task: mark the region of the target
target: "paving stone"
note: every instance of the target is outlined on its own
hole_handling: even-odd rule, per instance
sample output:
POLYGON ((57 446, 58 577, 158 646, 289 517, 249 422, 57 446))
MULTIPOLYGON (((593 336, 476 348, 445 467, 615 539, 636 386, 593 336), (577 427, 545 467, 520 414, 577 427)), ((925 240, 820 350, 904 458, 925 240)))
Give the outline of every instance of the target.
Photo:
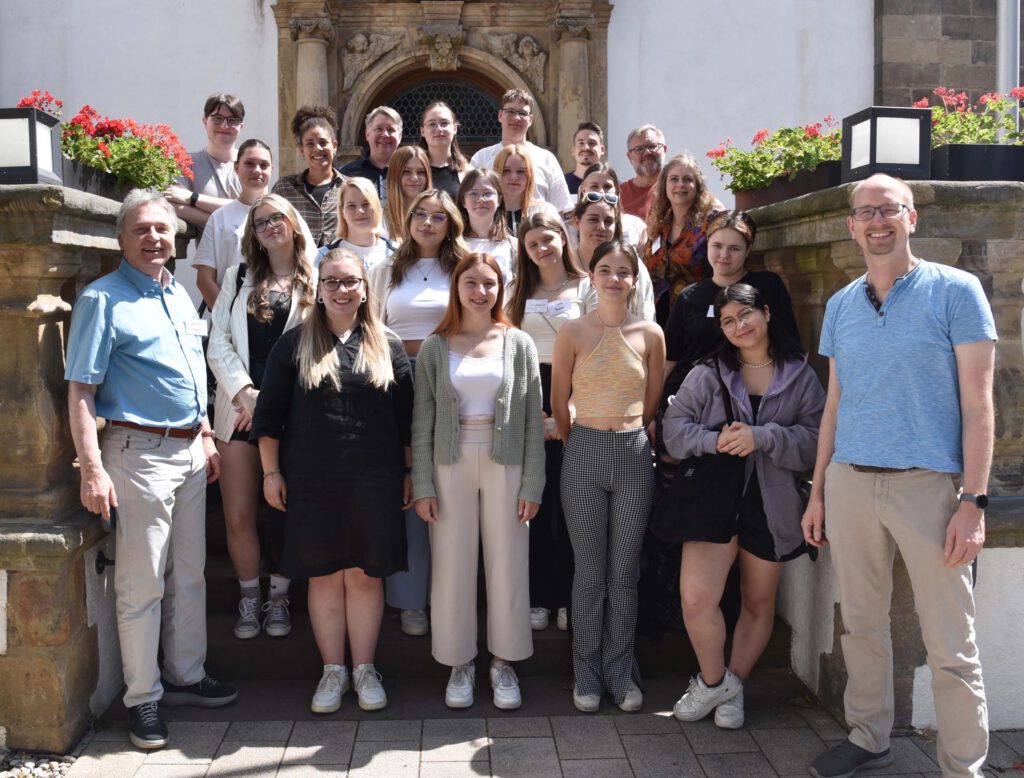
POLYGON ((503 778, 535 778, 539 776, 560 776, 559 761, 554 739, 550 737, 517 737, 515 738, 494 738, 491 748, 491 770, 493 775, 503 778))
POLYGON ((243 743, 235 741, 224 741, 209 769, 208 776, 221 776, 225 778, 243 775, 247 778, 274 778, 282 761, 285 751, 285 744, 279 741, 262 743, 254 741, 243 743))
POLYGON ((360 721, 356 738, 356 742, 367 741, 414 741, 419 742, 421 736, 422 720, 415 719, 413 720, 386 720, 360 721))
MULTIPOLYGON (((1021 756, 1011 747, 999 738, 990 736, 989 749, 985 766, 987 768, 992 768, 997 772, 1012 771, 1013 764, 1021 760, 1021 756)), ((1018 771, 1020 774, 1024 775, 1024 771, 1018 771)))
POLYGON ((589 716, 557 716, 550 719, 560 758, 569 759, 622 758, 626 756, 621 744, 614 722, 610 716, 589 716))
POLYGON ((802 728, 757 729, 750 732, 775 770, 781 775, 797 775, 806 776, 808 764, 818 754, 826 750, 826 744, 806 725, 802 728))
POLYGON ((846 739, 848 733, 827 711, 819 707, 814 707, 807 709, 801 710, 800 714, 822 740, 841 740, 846 739))
POLYGON ((1017 730, 1015 731, 1005 731, 992 733, 993 736, 1001 741, 1016 752, 1018 756, 1024 756, 1024 730, 1017 730))
POLYGON ((290 721, 237 721, 231 723, 224 737, 224 741, 240 741, 265 743, 278 742, 287 742, 290 736, 294 722, 290 721))
POLYGON ((481 719, 428 719, 423 721, 421 755, 422 762, 469 762, 489 759, 490 738, 487 737, 486 720, 481 719))
POLYGON ((282 764, 277 773, 277 778, 345 778, 348 773, 348 765, 286 765, 282 764))
POLYGON ((204 778, 207 774, 208 765, 203 763, 196 764, 145 764, 134 774, 134 778, 204 778))
POLYGON ((735 778, 739 776, 746 778, 774 778, 778 775, 763 754, 755 752, 753 753, 705 754, 696 757, 708 778, 735 778))
POLYGON ((678 734, 680 730, 679 723, 671 714, 634 713, 627 715, 614 715, 613 718, 616 728, 620 735, 647 734, 678 734))
POLYGON ((908 737, 891 738, 890 749, 894 759, 893 764, 876 772, 880 775, 891 774, 920 773, 938 770, 938 764, 920 748, 908 737))
POLYGON ((283 765, 307 764, 341 765, 349 763, 357 727, 356 722, 344 721, 300 721, 295 723, 283 757, 283 765))
POLYGON ((487 724, 485 719, 481 718, 453 719, 425 719, 422 723, 422 738, 445 738, 463 740, 487 736, 487 724))
MULTIPOLYGON (((804 728, 808 726, 808 722, 801 714, 800 710, 794 707, 762 707, 748 704, 745 708, 745 727, 750 730, 757 729, 804 728)), ((838 737, 845 737, 845 732, 838 737)))
POLYGON ((479 778, 479 776, 491 776, 489 762, 478 761, 474 762, 421 762, 419 769, 419 778, 479 778))
POLYGON ((348 776, 352 778, 417 778, 419 772, 420 754, 418 741, 398 741, 390 742, 362 741, 354 744, 348 776))
POLYGON ((695 722, 681 722, 681 728, 695 754, 735 753, 740 752, 757 751, 758 747, 748 731, 744 729, 728 730, 715 726, 711 718, 695 722))
POLYGON ((649 778, 684 776, 703 776, 703 773, 684 735, 679 733, 668 735, 628 735, 621 738, 632 768, 637 775, 649 778))
POLYGON ((120 722, 116 725, 110 726, 95 730, 89 742, 113 741, 128 742, 128 731, 126 722, 120 722))
POLYGON ((634 774, 627 759, 606 759, 602 760, 561 760, 562 778, 633 778, 634 774))
POLYGON ((92 740, 67 773, 68 778, 129 778, 135 774, 144 763, 146 753, 135 749, 126 739, 122 741, 102 741, 92 740))
POLYGON ((228 722, 168 721, 169 745, 165 748, 149 752, 144 764, 196 764, 209 763, 217 752, 229 725, 228 722))
POLYGON ((487 719, 487 733, 491 738, 504 737, 552 737, 552 732, 548 717, 504 717, 487 719))

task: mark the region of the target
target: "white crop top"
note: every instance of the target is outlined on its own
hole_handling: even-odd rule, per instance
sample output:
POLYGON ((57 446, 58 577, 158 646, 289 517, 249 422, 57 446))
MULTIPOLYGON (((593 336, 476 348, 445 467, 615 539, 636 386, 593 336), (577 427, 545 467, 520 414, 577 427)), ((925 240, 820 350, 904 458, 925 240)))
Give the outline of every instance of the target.
POLYGON ((503 274, 503 281, 506 286, 511 282, 515 274, 515 263, 514 258, 515 246, 511 239, 500 241, 494 241, 484 238, 473 238, 469 237, 465 239, 473 252, 489 254, 496 260, 503 274))
POLYGON ((459 400, 459 415, 461 421, 494 420, 496 401, 504 373, 504 352, 499 350, 496 354, 484 357, 470 357, 449 351, 449 372, 451 381, 459 400))
POLYGON ((544 298, 535 298, 526 300, 526 308, 520 328, 533 339, 540 363, 551 364, 555 339, 559 331, 566 321, 579 318, 582 314, 582 305, 578 299, 562 299, 550 301, 544 298), (546 308, 545 312, 539 312, 542 307, 546 308))
POLYGON ((449 296, 450 278, 442 269, 437 259, 420 259, 408 268, 404 278, 399 285, 388 290, 385 308, 385 323, 402 341, 423 341, 434 331, 444 316, 449 296))

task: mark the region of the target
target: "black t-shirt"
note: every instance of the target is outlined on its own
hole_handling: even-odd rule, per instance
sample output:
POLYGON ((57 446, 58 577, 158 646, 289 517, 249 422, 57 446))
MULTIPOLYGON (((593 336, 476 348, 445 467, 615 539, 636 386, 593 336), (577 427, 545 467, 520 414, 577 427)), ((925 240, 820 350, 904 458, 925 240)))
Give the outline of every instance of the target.
POLYGON ((572 171, 564 173, 565 178, 570 194, 576 195, 582 182, 582 180, 572 171))
POLYGON ((351 177, 361 177, 369 180, 376 188, 382 204, 387 200, 386 185, 387 168, 379 168, 374 165, 367 156, 346 164, 339 170, 343 175, 351 177))
POLYGON ((449 194, 453 201, 457 203, 457 198, 460 185, 461 184, 458 173, 447 166, 438 167, 431 165, 431 172, 433 188, 444 191, 449 194))

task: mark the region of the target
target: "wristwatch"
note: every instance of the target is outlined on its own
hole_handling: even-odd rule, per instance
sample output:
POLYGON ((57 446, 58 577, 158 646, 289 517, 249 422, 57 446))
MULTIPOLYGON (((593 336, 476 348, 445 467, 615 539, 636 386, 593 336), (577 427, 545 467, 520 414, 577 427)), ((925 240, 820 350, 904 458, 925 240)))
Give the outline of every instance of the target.
POLYGON ((983 493, 975 494, 966 492, 962 492, 959 498, 960 502, 969 502, 975 504, 978 508, 983 510, 989 506, 989 499, 988 495, 983 493))
POLYGON ((191 195, 189 199, 189 205, 195 208, 198 201, 199 193, 194 191, 191 195))

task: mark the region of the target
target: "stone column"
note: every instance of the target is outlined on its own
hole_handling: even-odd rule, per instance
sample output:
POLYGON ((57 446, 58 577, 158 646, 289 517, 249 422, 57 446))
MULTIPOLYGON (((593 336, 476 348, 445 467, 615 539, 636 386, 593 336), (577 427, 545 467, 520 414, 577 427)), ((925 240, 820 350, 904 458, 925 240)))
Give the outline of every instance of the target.
POLYGON ((559 58, 557 144, 555 151, 565 169, 573 167, 571 152, 574 134, 579 123, 591 120, 591 102, 590 71, 588 56, 590 36, 596 24, 595 16, 560 15, 555 18, 553 25, 558 41, 559 58))
POLYGON ((292 39, 297 42, 296 82, 297 86, 297 105, 327 104, 329 97, 327 62, 327 46, 334 38, 334 30, 330 19, 322 17, 292 19, 290 23, 292 39))

